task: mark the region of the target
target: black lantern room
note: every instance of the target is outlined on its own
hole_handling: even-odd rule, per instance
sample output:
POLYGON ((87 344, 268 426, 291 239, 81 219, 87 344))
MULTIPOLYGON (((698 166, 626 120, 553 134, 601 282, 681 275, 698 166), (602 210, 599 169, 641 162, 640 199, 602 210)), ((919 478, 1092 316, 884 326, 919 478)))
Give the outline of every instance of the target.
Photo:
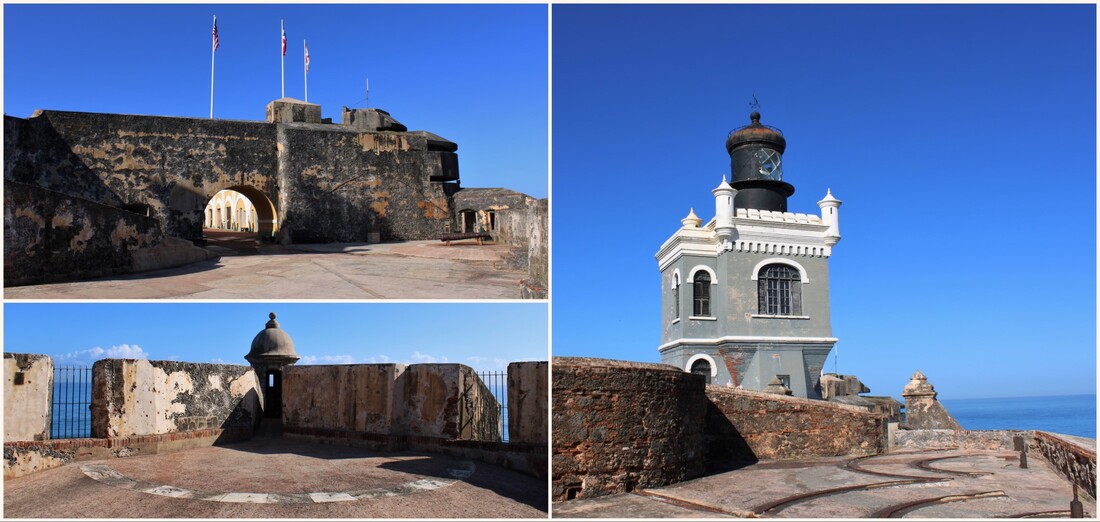
POLYGON ((754 111, 750 114, 751 124, 731 132, 726 142, 726 147, 731 159, 731 178, 730 185, 737 190, 734 203, 736 208, 744 208, 785 212, 787 208, 787 198, 794 193, 794 187, 783 180, 782 156, 787 143, 780 130, 760 123, 760 112, 754 111))

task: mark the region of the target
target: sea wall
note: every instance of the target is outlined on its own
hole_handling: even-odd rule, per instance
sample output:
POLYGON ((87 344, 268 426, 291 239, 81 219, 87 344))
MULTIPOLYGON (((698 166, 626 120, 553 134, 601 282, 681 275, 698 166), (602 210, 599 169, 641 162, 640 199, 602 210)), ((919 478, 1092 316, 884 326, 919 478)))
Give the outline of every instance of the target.
POLYGON ((53 361, 48 355, 4 353, 4 441, 40 441, 50 438, 53 382, 53 361))
POLYGON ((1058 471, 1062 476, 1075 485, 1083 492, 1095 499, 1096 495, 1096 481, 1097 475, 1096 462, 1095 439, 1091 439, 1091 446, 1087 446, 1081 441, 1076 441, 1071 437, 1040 431, 1034 431, 1031 447, 1058 471))
POLYGON ((553 473, 552 498, 556 500, 580 499, 665 485, 697 477, 704 472, 704 418, 707 403, 703 377, 684 372, 672 366, 598 359, 554 357, 552 369, 553 397, 552 420, 553 442, 552 467, 553 473))
POLYGON ((732 389, 713 385, 706 388, 706 396, 709 401, 707 420, 708 463, 755 461, 759 459, 793 459, 815 457, 852 455, 873 455, 883 452, 886 446, 886 417, 859 407, 823 401, 753 391, 732 389))
POLYGON ((255 373, 250 366, 154 361, 139 359, 105 359, 92 364, 92 438, 107 438, 162 434, 220 428, 252 428, 261 416, 261 392, 255 373))

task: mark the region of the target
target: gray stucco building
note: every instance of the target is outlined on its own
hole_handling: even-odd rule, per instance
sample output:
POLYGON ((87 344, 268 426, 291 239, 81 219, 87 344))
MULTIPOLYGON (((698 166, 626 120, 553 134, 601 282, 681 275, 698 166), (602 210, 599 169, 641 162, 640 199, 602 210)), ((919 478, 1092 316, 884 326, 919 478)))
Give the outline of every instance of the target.
POLYGON ((787 143, 780 130, 761 124, 759 112, 752 112, 751 124, 731 132, 726 144, 731 160, 731 178, 714 189, 715 217, 705 223, 691 211, 682 221, 682 227, 663 244, 656 255, 661 273, 662 313, 661 361, 707 377, 709 383, 762 391, 776 376, 798 397, 821 398, 820 373, 828 354, 837 341, 831 331, 828 260, 839 238, 838 212, 841 202, 828 193, 819 203, 821 215, 787 212, 787 199, 795 188, 783 180, 782 157, 787 143))

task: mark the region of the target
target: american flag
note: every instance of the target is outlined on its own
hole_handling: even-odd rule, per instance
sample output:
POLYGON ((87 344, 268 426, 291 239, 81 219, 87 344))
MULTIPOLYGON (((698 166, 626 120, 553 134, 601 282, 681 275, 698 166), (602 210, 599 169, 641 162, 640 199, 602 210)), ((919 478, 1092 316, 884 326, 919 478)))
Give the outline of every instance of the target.
POLYGON ((310 60, 309 55, 308 49, 308 45, 307 45, 304 40, 305 58, 305 72, 308 73, 310 60))
POLYGON ((287 38, 285 32, 285 26, 284 27, 281 22, 281 29, 282 55, 284 56, 286 55, 287 45, 287 38))
POLYGON ((216 15, 214 18, 214 23, 212 32, 213 44, 213 50, 216 51, 219 47, 219 40, 218 31, 216 23, 216 15))

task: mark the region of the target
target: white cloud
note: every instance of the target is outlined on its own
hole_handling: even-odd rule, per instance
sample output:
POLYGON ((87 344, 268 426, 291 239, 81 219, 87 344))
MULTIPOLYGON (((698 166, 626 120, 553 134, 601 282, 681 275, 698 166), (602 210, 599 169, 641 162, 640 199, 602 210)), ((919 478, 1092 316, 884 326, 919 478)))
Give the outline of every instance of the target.
POLYGON ((307 355, 301 357, 297 364, 305 365, 328 364, 351 364, 355 363, 354 357, 350 355, 325 355, 319 356, 307 355))
POLYGON ((379 355, 375 356, 372 356, 365 360, 367 363, 376 364, 384 364, 392 362, 391 358, 385 355, 379 355))
POLYGON ((477 370, 502 371, 507 369, 508 361, 501 358, 474 356, 471 356, 467 358, 470 366, 477 370))
POLYGON ((413 363, 445 363, 449 362, 446 356, 438 357, 433 356, 428 354, 424 354, 418 351, 414 351, 412 355, 413 363))
POLYGON ((55 355, 55 361, 62 362, 93 362, 100 359, 110 358, 133 359, 148 359, 150 355, 137 345, 122 344, 110 347, 109 349, 104 349, 100 347, 95 347, 65 354, 55 355))
POLYGON ((215 357, 210 360, 210 363, 217 364, 227 364, 227 362, 219 357, 215 357))

